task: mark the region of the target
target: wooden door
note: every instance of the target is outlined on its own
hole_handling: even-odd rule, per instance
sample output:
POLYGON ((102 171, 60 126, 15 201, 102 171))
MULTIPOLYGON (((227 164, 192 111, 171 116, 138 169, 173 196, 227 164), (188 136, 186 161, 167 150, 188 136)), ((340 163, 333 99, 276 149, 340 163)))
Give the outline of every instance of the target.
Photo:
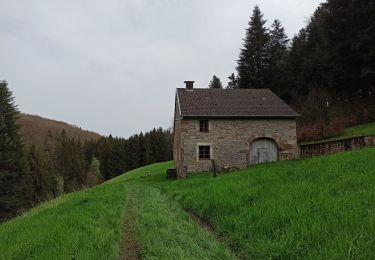
POLYGON ((278 149, 276 144, 273 140, 269 139, 258 139, 254 141, 253 141, 250 147, 250 163, 251 165, 256 164, 270 162, 277 161, 278 159, 278 149))

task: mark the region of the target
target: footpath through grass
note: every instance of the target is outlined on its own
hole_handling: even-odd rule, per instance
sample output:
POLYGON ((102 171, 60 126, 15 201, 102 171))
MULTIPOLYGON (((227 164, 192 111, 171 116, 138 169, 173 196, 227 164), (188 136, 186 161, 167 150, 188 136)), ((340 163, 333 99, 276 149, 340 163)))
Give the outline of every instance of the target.
POLYGON ((139 177, 150 172, 161 175, 171 164, 171 162, 160 164, 155 164, 135 170, 91 189, 69 194, 44 204, 28 212, 22 216, 0 225, 0 259, 91 259, 119 259, 121 248, 128 248, 122 244, 129 241, 123 240, 123 230, 124 216, 126 216, 127 192, 131 194, 134 199, 136 219, 133 237, 138 240, 139 252, 142 259, 232 259, 230 252, 223 244, 215 240, 213 236, 193 222, 177 203, 169 199, 158 190, 150 186, 141 186, 139 177))
POLYGON ((225 259, 234 258, 224 245, 190 219, 182 208, 196 213, 208 222, 237 256, 247 259, 281 258, 292 259, 300 258, 321 259, 375 259, 375 147, 362 150, 336 154, 324 157, 255 166, 238 172, 221 175, 216 179, 207 174, 190 176, 187 180, 175 181, 165 180, 165 170, 172 167, 171 162, 151 165, 132 171, 95 188, 67 195, 36 208, 22 216, 0 225, 0 259, 118 259, 122 245, 122 231, 127 192, 133 193, 136 218, 135 237, 138 241, 140 256, 144 259, 225 259))
POLYGON ((261 165, 234 173, 222 175, 215 179, 208 175, 192 176, 186 181, 165 181, 163 176, 142 180, 160 189, 187 209, 196 213, 212 224, 215 230, 226 239, 232 250, 242 257, 259 259, 279 258, 294 259, 298 258, 321 259, 373 259, 375 255, 375 148, 370 148, 362 150, 338 154, 325 157, 261 165))
POLYGON ((175 201, 169 199, 158 190, 149 186, 145 186, 138 184, 130 183, 126 187, 136 194, 138 207, 137 222, 138 235, 141 252, 140 253, 141 259, 234 259, 227 248, 221 243, 215 240, 213 236, 194 223, 175 201))

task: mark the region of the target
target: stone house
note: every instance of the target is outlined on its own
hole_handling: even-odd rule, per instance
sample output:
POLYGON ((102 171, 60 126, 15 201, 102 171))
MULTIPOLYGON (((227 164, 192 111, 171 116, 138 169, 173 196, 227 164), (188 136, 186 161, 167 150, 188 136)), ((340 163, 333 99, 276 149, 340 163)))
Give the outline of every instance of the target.
POLYGON ((186 81, 186 88, 177 88, 175 102, 173 151, 174 163, 178 178, 186 178, 187 172, 206 171, 211 171, 213 159, 217 168, 221 169, 229 167, 244 168, 250 165, 267 162, 296 158, 299 153, 296 134, 296 119, 299 115, 269 89, 198 89, 193 87, 194 81, 186 81))

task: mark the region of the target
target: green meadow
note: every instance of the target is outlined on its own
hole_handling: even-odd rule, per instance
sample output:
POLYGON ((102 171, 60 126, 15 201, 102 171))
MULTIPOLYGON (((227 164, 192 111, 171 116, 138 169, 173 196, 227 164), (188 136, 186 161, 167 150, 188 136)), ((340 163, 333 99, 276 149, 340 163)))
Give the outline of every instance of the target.
POLYGON ((135 227, 139 254, 142 259, 260 259, 279 258, 296 259, 300 258, 321 259, 371 259, 375 257, 375 148, 367 149, 308 159, 260 165, 236 172, 221 174, 215 179, 208 173, 191 175, 187 180, 174 181, 165 179, 165 169, 173 167, 171 162, 155 164, 134 170, 94 188, 66 195, 37 207, 21 216, 0 225, 0 259, 117 259, 121 256, 123 221, 126 212, 129 194, 134 198, 136 216, 135 227), (207 231, 189 217, 188 211, 195 213, 212 226, 213 232, 207 231))

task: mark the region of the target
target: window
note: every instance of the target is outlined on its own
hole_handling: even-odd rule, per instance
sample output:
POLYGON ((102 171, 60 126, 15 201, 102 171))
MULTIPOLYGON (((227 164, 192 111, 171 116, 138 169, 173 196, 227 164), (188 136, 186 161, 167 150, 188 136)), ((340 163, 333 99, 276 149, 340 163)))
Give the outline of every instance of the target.
POLYGON ((199 123, 200 128, 200 132, 208 133, 209 131, 209 121, 207 120, 200 120, 199 123))
POLYGON ((210 158, 210 146, 199 146, 199 159, 205 160, 209 160, 210 158))

